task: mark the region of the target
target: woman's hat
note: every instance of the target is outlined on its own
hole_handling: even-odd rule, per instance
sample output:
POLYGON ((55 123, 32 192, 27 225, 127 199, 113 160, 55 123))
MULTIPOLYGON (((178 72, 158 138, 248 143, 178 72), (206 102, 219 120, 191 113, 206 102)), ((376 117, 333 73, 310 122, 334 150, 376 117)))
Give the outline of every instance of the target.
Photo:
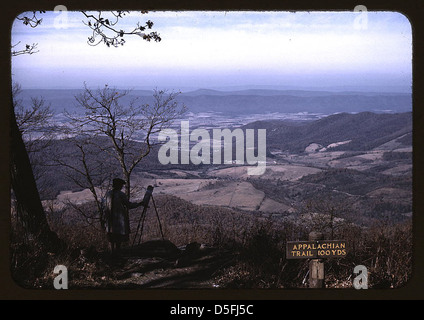
POLYGON ((118 186, 120 187, 126 184, 127 183, 123 180, 119 178, 115 178, 114 180, 113 178, 113 186, 118 186))

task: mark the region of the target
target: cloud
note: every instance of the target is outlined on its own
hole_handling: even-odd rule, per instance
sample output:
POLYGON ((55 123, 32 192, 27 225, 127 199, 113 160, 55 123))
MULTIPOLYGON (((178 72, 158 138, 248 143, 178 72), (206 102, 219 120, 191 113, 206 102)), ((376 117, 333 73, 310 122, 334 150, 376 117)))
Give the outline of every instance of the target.
POLYGON ((121 48, 107 48, 101 44, 93 48, 86 43, 91 30, 82 23, 83 15, 78 12, 69 12, 67 28, 63 29, 54 27, 55 12, 46 14, 42 28, 31 29, 15 24, 12 30, 13 40, 28 43, 39 42, 40 53, 13 60, 15 75, 34 72, 35 68, 51 70, 62 75, 63 82, 79 73, 77 78, 92 77, 93 71, 103 75, 132 74, 149 74, 164 79, 172 73, 196 74, 203 73, 225 74, 242 72, 252 74, 300 73, 365 72, 386 72, 411 73, 412 41, 411 29, 407 18, 398 13, 368 13, 366 30, 358 30, 353 26, 358 14, 351 12, 295 12, 153 12, 147 15, 133 14, 125 18, 125 24, 121 27, 133 27, 139 21, 150 19, 155 22, 154 28, 159 32, 163 40, 159 43, 142 41, 139 37, 127 37, 127 43, 121 48))

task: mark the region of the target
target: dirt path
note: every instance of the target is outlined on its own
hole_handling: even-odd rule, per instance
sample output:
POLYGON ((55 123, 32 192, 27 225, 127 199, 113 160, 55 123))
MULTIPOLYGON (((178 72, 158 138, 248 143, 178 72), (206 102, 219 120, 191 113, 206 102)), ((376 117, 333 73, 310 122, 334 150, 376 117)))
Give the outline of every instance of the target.
POLYGON ((196 243, 190 244, 181 250, 169 242, 158 240, 144 243, 139 246, 123 251, 122 255, 118 258, 107 260, 107 271, 104 276, 97 278, 96 281, 79 281, 78 287, 90 288, 119 289, 164 288, 178 288, 182 289, 195 288, 213 288, 217 286, 213 279, 223 267, 230 266, 234 261, 234 255, 229 252, 216 249, 217 248, 206 247, 196 243))

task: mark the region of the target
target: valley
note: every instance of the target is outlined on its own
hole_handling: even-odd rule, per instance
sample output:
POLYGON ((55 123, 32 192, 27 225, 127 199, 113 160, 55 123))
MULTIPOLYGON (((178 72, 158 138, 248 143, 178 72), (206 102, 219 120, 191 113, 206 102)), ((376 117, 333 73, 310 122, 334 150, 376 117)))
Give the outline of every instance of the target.
MULTIPOLYGON (((225 164, 219 165, 161 165, 157 159, 157 153, 153 152, 144 160, 134 173, 132 179, 133 199, 141 199, 148 184, 154 186, 155 197, 174 196, 198 206, 220 207, 259 216, 293 220, 305 213, 307 206, 318 201, 325 201, 336 209, 343 205, 348 212, 340 213, 340 217, 361 225, 365 225, 375 219, 388 219, 392 221, 400 221, 412 217, 412 144, 410 139, 412 128, 409 123, 399 125, 406 115, 400 114, 390 118, 398 117, 398 121, 390 120, 398 125, 397 129, 381 135, 377 139, 371 135, 366 139, 360 137, 361 143, 372 148, 363 147, 360 151, 356 146, 350 151, 349 144, 358 140, 356 130, 336 132, 330 128, 334 123, 325 118, 327 126, 321 126, 322 132, 331 132, 332 138, 323 133, 318 141, 311 140, 301 152, 286 150, 283 138, 278 138, 280 144, 276 143, 275 131, 269 130, 267 134, 268 151, 265 174, 259 175, 247 175, 248 165, 225 164), (380 144, 369 143, 378 139, 380 144)), ((69 190, 62 190, 53 201, 59 209, 67 199, 80 204, 92 201, 92 194, 87 190, 80 190, 70 186, 69 190)), ((316 122, 321 120, 314 120, 290 127, 296 130, 307 125, 316 127, 316 122)), ((364 118, 363 114, 351 115, 345 114, 344 119, 349 123, 359 117, 364 118)), ((277 126, 278 121, 272 120, 268 125, 277 126)), ((99 186, 99 193, 104 193, 106 189, 99 186)), ((283 132, 289 136, 292 134, 289 129, 283 132)), ((298 139, 302 139, 301 145, 305 137, 299 134, 298 139)), ((284 121, 278 128, 284 128, 284 121)), ((346 129, 348 125, 340 125, 346 129)))
MULTIPOLYGON (((156 196, 174 196, 193 205, 223 208, 260 216, 270 216, 280 219, 295 219, 306 211, 311 211, 311 204, 321 200, 336 208, 342 206, 349 209, 349 213, 340 213, 341 217, 359 224, 366 224, 374 219, 403 220, 412 216, 412 119, 410 93, 328 92, 293 90, 264 90, 220 91, 200 89, 196 91, 181 93, 178 97, 179 101, 189 107, 183 118, 175 121, 171 128, 178 132, 183 120, 189 125, 191 130, 203 129, 211 133, 215 129, 266 130, 266 170, 260 175, 249 175, 247 162, 236 164, 233 140, 233 162, 223 161, 218 164, 212 164, 212 151, 210 163, 190 164, 169 163, 165 165, 158 161, 158 148, 153 148, 149 155, 142 160, 132 174, 133 199, 141 199, 148 184, 154 186, 156 196)), ((30 154, 39 164, 37 170, 41 170, 39 181, 40 193, 45 204, 56 210, 61 210, 71 203, 80 205, 92 201, 93 197, 83 180, 76 184, 75 173, 68 168, 81 166, 79 150, 75 146, 74 136, 67 137, 59 132, 53 139, 49 148, 30 154), (58 158, 69 167, 58 165, 58 158)), ((23 90, 21 98, 26 101, 33 95, 43 96, 54 114, 51 121, 67 126, 63 111, 79 114, 73 98, 80 90, 23 90)), ((103 172, 95 172, 102 176, 97 185, 99 197, 103 195, 109 186, 107 176, 121 175, 119 166, 106 151, 90 150, 87 145, 87 165, 92 169, 102 161, 103 172)), ((136 90, 124 99, 137 98, 140 103, 149 103, 151 92, 136 90)), ((143 133, 135 136, 135 148, 142 147, 143 133)), ((106 146, 110 143, 106 137, 98 136, 98 145, 106 146)), ((255 138, 254 149, 258 153, 258 143, 255 138)), ((198 142, 190 141, 190 148, 198 142)))

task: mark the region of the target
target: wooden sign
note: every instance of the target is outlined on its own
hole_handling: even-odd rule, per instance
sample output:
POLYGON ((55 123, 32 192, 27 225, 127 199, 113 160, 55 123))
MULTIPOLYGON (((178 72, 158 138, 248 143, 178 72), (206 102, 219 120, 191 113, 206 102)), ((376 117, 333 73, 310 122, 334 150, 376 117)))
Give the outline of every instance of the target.
POLYGON ((287 242, 286 247, 286 259, 312 259, 331 258, 335 257, 340 258, 346 256, 347 252, 346 242, 342 240, 319 240, 315 241, 291 241, 287 242))

